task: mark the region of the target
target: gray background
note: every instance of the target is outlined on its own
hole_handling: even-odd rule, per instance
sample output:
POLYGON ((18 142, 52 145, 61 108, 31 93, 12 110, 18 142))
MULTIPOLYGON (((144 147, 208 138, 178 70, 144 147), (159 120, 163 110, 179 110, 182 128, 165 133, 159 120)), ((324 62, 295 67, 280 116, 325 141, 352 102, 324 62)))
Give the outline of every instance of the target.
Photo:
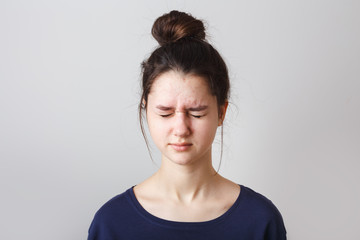
MULTIPOLYGON (((360 1, 341 0, 335 1, 266 1, 124 1, 112 0, 98 1, 78 0, 52 1, 30 0, 1 0, 0 5, 0 190, 0 239, 75 239, 86 239, 88 227, 97 209, 110 198, 143 180, 158 168, 150 160, 138 126, 137 107, 139 96, 140 62, 157 46, 149 34, 154 18, 173 9, 183 10, 207 21, 210 41, 222 54, 229 66, 232 84, 231 104, 225 124, 225 142, 224 157, 220 173, 234 181, 248 186, 270 198, 282 212, 290 240, 347 239, 359 239, 360 209, 359 167, 360 145, 360 78, 360 1)), ((214 144, 214 163, 217 167, 219 156, 219 137, 214 144)), ((159 154, 153 149, 154 158, 159 165, 159 154)))

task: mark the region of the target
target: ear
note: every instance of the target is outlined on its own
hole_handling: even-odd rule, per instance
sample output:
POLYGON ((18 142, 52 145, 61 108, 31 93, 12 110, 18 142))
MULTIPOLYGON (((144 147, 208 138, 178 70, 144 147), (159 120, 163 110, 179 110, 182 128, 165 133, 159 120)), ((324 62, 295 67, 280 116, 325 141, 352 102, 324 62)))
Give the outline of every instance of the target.
POLYGON ((142 106, 140 106, 144 109, 145 109, 146 103, 145 99, 143 97, 142 102, 142 106))
POLYGON ((220 106, 219 111, 219 117, 218 126, 221 126, 222 125, 225 118, 226 113, 228 105, 228 101, 227 101, 223 104, 225 105, 220 106))

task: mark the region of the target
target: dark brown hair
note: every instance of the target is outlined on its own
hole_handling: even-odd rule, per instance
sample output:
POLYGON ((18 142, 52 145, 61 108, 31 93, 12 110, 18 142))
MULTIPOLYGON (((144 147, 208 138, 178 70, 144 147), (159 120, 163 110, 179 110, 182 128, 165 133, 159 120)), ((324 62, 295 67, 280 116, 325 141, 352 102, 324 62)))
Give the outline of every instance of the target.
POLYGON ((154 23, 152 29, 152 35, 158 42, 160 46, 152 52, 149 58, 143 61, 142 66, 142 94, 139 106, 139 114, 141 129, 148 147, 148 143, 143 126, 143 112, 147 107, 148 95, 155 80, 159 76, 164 73, 173 70, 185 74, 192 74, 203 77, 207 82, 211 93, 216 96, 218 107, 225 105, 228 99, 230 86, 228 72, 226 65, 224 61, 216 49, 206 41, 205 27, 202 21, 197 19, 186 13, 177 11, 172 11, 158 18, 154 23))

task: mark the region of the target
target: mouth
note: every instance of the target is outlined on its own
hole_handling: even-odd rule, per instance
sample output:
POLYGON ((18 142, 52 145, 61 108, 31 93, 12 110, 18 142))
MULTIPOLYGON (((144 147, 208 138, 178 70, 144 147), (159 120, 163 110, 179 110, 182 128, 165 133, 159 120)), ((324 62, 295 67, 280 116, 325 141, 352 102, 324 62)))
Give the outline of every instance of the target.
POLYGON ((169 145, 175 150, 179 152, 187 151, 192 145, 191 143, 170 143, 169 145))

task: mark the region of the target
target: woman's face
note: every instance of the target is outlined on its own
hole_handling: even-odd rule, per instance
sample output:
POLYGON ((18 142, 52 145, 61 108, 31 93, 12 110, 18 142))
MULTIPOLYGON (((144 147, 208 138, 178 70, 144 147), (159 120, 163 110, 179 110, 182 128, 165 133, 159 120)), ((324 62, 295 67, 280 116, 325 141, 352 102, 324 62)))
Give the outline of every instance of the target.
POLYGON ((159 76, 155 81, 148 96, 147 111, 147 119, 150 133, 156 145, 162 153, 162 160, 169 160, 174 163, 182 165, 187 165, 204 160, 211 160, 211 146, 216 133, 217 127, 221 125, 223 118, 219 116, 225 116, 226 106, 220 107, 221 115, 218 111, 217 100, 215 96, 211 95, 207 82, 201 77, 193 75, 186 75, 173 71, 169 71, 159 76))

